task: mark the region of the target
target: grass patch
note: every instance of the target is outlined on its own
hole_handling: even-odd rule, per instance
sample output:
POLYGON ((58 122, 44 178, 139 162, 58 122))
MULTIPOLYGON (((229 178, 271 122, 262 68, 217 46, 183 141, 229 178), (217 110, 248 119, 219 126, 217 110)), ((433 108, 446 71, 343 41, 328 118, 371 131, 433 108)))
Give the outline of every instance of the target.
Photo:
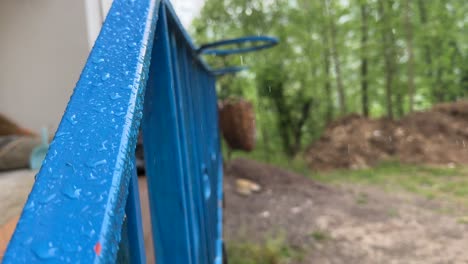
MULTIPOLYGON (((417 165, 408 165, 397 162, 384 162, 374 168, 355 170, 339 170, 321 173, 315 172, 309 173, 309 176, 316 180, 328 183, 342 183, 376 185, 382 187, 388 191, 400 189, 422 195, 429 199, 438 198, 448 198, 460 201, 468 206, 468 172, 467 168, 458 168, 436 167, 417 165)), ((365 198, 358 196, 357 203, 365 202, 365 198)))
MULTIPOLYGON (((309 176, 313 179, 326 183, 332 183, 361 184, 378 186, 389 192, 396 190, 402 190, 418 194, 428 199, 447 199, 450 201, 456 201, 468 206, 468 167, 459 167, 451 168, 447 166, 439 166, 413 165, 403 164, 397 161, 386 161, 373 168, 354 170, 348 170, 344 169, 327 172, 314 172, 309 169, 304 159, 300 156, 294 159, 290 159, 280 151, 265 152, 262 148, 258 148, 251 153, 239 152, 234 152, 231 158, 243 157, 271 164, 298 173, 309 176)), ((356 203, 360 204, 364 204, 367 202, 365 197, 357 197, 356 203)))
POLYGON ((362 204, 367 204, 368 202, 368 195, 364 193, 359 193, 359 194, 356 199, 356 203, 359 204, 364 205, 362 204))
MULTIPOLYGON (((304 175, 308 175, 311 172, 304 159, 299 155, 295 158, 292 159, 286 155, 280 150, 272 150, 268 152, 264 151, 265 150, 260 147, 251 152, 235 151, 231 153, 230 159, 233 160, 236 158, 245 158, 261 162, 266 163, 304 175)), ((228 156, 225 146, 223 154, 226 160, 228 156)))
POLYGON ((276 238, 274 239, 268 239, 266 242, 262 243, 227 241, 227 255, 229 264, 284 264, 289 263, 294 260, 302 260, 302 255, 301 251, 292 248, 281 238, 276 238))
POLYGON ((329 239, 330 237, 326 232, 322 231, 314 231, 311 233, 311 237, 316 241, 319 242, 323 242, 329 239))

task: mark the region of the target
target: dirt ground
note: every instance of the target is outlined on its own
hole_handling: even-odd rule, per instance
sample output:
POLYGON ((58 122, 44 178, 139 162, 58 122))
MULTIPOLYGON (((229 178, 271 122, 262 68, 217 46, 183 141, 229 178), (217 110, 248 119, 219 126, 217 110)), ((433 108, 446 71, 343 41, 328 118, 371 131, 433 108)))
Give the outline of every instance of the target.
POLYGON ((226 168, 225 187, 226 208, 225 213, 225 235, 227 243, 234 241, 249 241, 260 242, 276 234, 283 234, 290 246, 304 252, 304 258, 290 263, 360 263, 468 263, 468 252, 465 247, 468 243, 468 225, 460 221, 467 210, 455 206, 405 193, 387 193, 373 187, 352 185, 337 186, 333 185, 323 185, 303 176, 250 160, 240 159, 231 162, 226 168), (248 196, 238 194, 236 190, 236 181, 240 177, 259 183, 263 190, 248 196), (448 214, 443 211, 456 212, 448 214))
MULTIPOLYGON (((367 187, 356 185, 323 185, 303 176, 268 165, 245 159, 238 159, 231 162, 226 168, 225 181, 225 237, 228 244, 234 242, 261 242, 277 235, 285 236, 286 242, 293 248, 302 252, 304 258, 287 263, 321 264, 334 263, 358 264, 375 263, 468 263, 468 231, 467 222, 459 219, 467 219, 468 211, 463 208, 458 208, 451 204, 428 200, 415 195, 403 193, 386 193, 376 187, 367 187), (238 194, 235 180, 240 178, 248 179, 259 184, 262 188, 260 192, 247 196, 238 194)), ((152 257, 151 236, 146 184, 145 178, 140 178, 139 181, 142 204, 145 239, 148 255, 148 263, 155 263, 152 257)), ((28 178, 28 185, 23 192, 15 192, 22 202, 26 199, 34 175, 31 171, 28 178)), ((6 216, 21 211, 22 205, 15 204, 4 210, 6 216)))

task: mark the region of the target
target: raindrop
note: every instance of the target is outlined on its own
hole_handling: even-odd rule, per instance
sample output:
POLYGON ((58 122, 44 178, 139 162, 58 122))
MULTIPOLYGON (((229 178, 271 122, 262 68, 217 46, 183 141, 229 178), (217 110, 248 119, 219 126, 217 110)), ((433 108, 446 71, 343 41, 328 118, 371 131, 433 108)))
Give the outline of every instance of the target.
POLYGON ((101 77, 102 80, 105 81, 109 79, 110 77, 110 73, 104 73, 101 77))
POLYGON ((98 151, 103 151, 107 150, 106 146, 105 146, 108 141, 106 140, 102 142, 100 150, 99 148, 98 151))
POLYGON ((68 132, 59 132, 54 136, 57 138, 67 135, 71 134, 68 132))
POLYGON ((130 47, 136 47, 137 45, 137 43, 136 42, 132 42, 127 45, 130 47))
POLYGON ((209 180, 209 178, 208 174, 204 173, 203 176, 204 193, 205 199, 208 200, 210 198, 211 194, 211 188, 209 180))
POLYGON ((62 190, 62 193, 67 197, 71 199, 77 199, 79 198, 81 193, 81 189, 77 189, 73 186, 68 184, 67 185, 66 184, 62 190))
POLYGON ((94 173, 90 173, 89 178, 91 180, 95 180, 98 178, 92 174, 94 173))
POLYGON ((33 240, 33 237, 28 237, 27 239, 22 242, 23 247, 24 246, 27 246, 31 244, 33 240))
POLYGON ((46 204, 53 200, 56 196, 56 194, 54 193, 52 194, 51 194, 48 196, 41 196, 39 199, 39 203, 44 204, 46 204))
POLYGON ((91 206, 88 205, 84 206, 80 212, 81 214, 85 212, 86 212, 89 208, 91 206))
POLYGON ((75 168, 73 164, 69 162, 68 161, 65 165, 72 168, 73 173, 77 172, 76 171, 75 168))
POLYGON ((78 123, 78 121, 76 121, 76 115, 75 114, 73 115, 69 117, 68 116, 68 121, 70 121, 70 123, 74 125, 78 123))
POLYGON ((95 63, 101 63, 105 61, 103 58, 95 57, 94 57, 92 61, 95 63))
POLYGON ((111 99, 115 100, 121 98, 122 97, 119 93, 115 93, 111 95, 111 99))
POLYGON ((87 166, 90 167, 94 168, 99 166, 104 165, 108 162, 105 159, 103 160, 92 162, 92 161, 87 163, 87 166))
POLYGON ((58 250, 58 248, 52 246, 54 245, 50 242, 48 244, 42 243, 44 242, 39 242, 38 244, 32 247, 32 249, 34 253, 38 258, 43 260, 50 259, 56 257, 58 250))
POLYGON ((30 211, 28 210, 33 210, 35 206, 35 205, 34 201, 32 201, 26 205, 24 209, 30 211))

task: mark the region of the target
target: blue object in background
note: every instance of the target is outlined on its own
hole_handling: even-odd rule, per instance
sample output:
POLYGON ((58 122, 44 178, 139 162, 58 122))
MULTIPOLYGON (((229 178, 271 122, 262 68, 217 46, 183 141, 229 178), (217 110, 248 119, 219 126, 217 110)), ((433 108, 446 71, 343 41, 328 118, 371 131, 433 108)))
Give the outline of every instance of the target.
MULTIPOLYGON (((157 264, 189 264, 222 263, 222 165, 215 79, 217 75, 236 72, 245 68, 213 70, 199 57, 203 50, 230 43, 234 40, 196 47, 182 26, 168 0, 115 0, 85 66, 43 163, 2 263, 113 263, 117 262, 146 263, 144 247, 139 196, 134 155, 141 119, 142 125, 154 246, 157 264)), ((214 54, 224 56, 240 52, 249 52, 255 48, 250 48, 214 54)), ((271 46, 272 40, 268 37, 267 42, 271 46)))
POLYGON ((39 145, 33 149, 30 155, 30 167, 32 170, 36 170, 40 168, 44 159, 45 159, 49 147, 48 136, 48 132, 47 128, 43 127, 41 130, 41 141, 40 145, 39 145))

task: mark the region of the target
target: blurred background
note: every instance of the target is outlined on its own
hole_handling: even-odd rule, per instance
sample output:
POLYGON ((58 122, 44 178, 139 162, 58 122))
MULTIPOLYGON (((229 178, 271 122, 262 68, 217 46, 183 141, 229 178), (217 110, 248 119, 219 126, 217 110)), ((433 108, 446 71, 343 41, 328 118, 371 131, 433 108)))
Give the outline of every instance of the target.
MULTIPOLYGON (((256 120, 256 146, 247 152, 229 140, 230 129, 224 129, 226 167, 226 226, 225 230, 229 259, 234 263, 466 263, 468 259, 462 245, 467 242, 468 162, 468 104, 466 98, 468 91, 468 2, 461 0, 433 1, 409 0, 207 0, 189 29, 199 44, 228 37, 267 35, 279 37, 280 43, 277 47, 255 54, 222 58, 205 57, 215 67, 244 65, 251 68, 234 76, 223 76, 218 82, 218 94, 223 103, 236 101, 251 104, 256 120)), ((240 110, 236 113, 249 120, 240 110)), ((223 129, 223 109, 220 122, 223 129)))
MULTIPOLYGON (((57 128, 64 110, 86 61, 89 52, 94 44, 106 15, 113 0, 83 0, 79 1, 67 0, 43 0, 39 1, 27 0, 1 0, 0 7, 0 113, 37 132, 44 126, 53 131, 57 128)), ((192 20, 198 13, 203 1, 196 1, 174 0, 173 4, 185 26, 189 26, 192 20)))
MULTIPOLYGON (((250 264, 307 263, 468 263, 468 147, 468 17, 468 1, 462 0, 171 0, 184 25, 198 44, 234 37, 267 35, 278 37, 280 44, 274 48, 253 54, 225 57, 204 57, 215 68, 230 66, 248 66, 250 70, 218 78, 218 90, 225 163, 225 234, 229 263, 250 264)), ((55 131, 110 6, 112 0, 1 0, 0 8, 0 115, 14 121, 22 134, 37 134, 42 126, 55 131)), ((31 174, 24 179, 15 174, 9 178, 3 177, 3 211, 8 211, 0 221, 1 226, 20 212, 33 180, 31 174)))

